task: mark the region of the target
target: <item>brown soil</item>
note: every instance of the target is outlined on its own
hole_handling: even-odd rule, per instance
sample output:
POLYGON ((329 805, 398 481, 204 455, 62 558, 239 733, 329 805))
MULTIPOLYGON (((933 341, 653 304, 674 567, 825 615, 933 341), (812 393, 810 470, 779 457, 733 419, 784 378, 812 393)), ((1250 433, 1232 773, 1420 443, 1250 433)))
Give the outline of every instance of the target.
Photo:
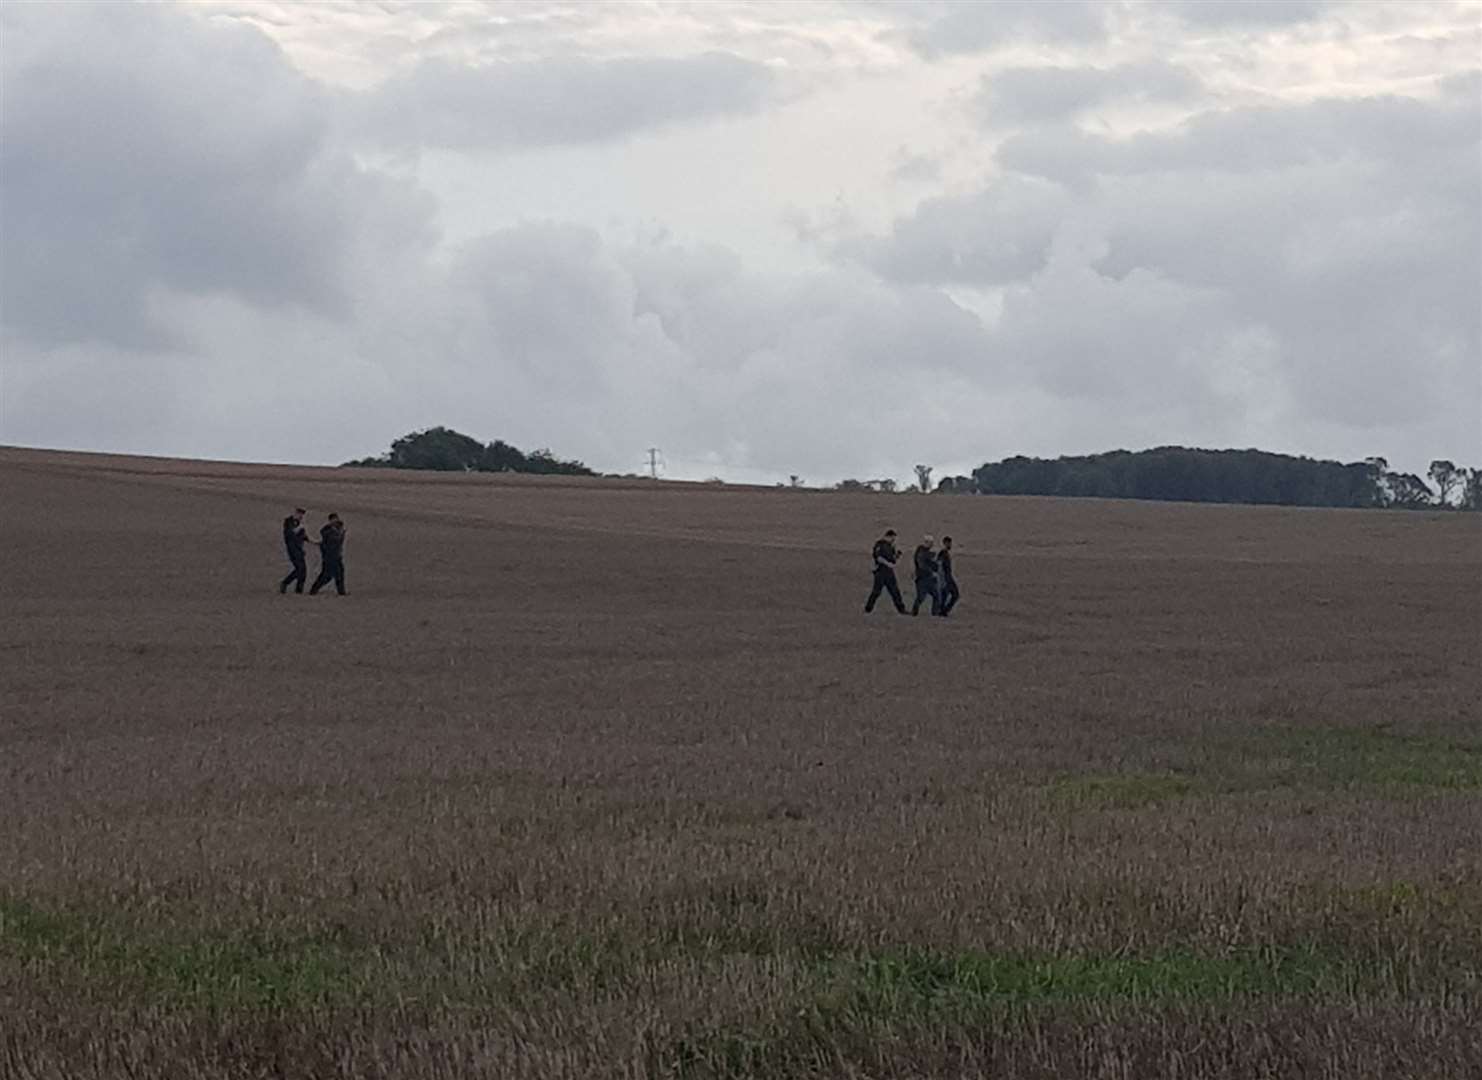
POLYGON ((1482 516, 1000 498, 848 495, 691 485, 253 466, 0 449, 0 1077, 937 1077, 1475 1077, 1482 1045, 1482 516), (956 537, 964 600, 952 620, 862 614, 872 540, 884 526, 956 537), (346 517, 349 596, 279 596, 281 517, 296 503, 346 517))

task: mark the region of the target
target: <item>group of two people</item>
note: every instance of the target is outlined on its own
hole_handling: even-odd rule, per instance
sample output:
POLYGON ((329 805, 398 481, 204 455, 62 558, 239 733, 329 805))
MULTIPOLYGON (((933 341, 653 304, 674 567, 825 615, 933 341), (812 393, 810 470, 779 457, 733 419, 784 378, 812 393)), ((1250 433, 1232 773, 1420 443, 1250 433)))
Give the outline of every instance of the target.
MULTIPOLYGON (((947 617, 960 599, 960 591, 953 571, 952 556, 952 537, 942 537, 940 552, 936 549, 934 537, 927 534, 916 548, 913 557, 915 575, 916 595, 910 614, 918 616, 923 603, 930 599, 930 615, 947 617)), ((882 592, 889 594, 898 612, 904 614, 906 609, 896 579, 895 566, 900 554, 896 546, 896 531, 888 528, 873 547, 873 585, 864 608, 866 614, 871 613, 882 592)))
POLYGON ((280 593, 286 593, 290 584, 295 585, 295 593, 303 594, 307 577, 305 544, 313 544, 319 547, 321 556, 320 573, 309 590, 312 596, 333 580, 339 595, 346 595, 343 553, 346 531, 344 524, 337 513, 330 513, 325 524, 319 531, 320 539, 316 541, 309 538, 302 523, 306 512, 303 508, 297 508, 283 520, 283 538, 292 569, 280 583, 280 593))

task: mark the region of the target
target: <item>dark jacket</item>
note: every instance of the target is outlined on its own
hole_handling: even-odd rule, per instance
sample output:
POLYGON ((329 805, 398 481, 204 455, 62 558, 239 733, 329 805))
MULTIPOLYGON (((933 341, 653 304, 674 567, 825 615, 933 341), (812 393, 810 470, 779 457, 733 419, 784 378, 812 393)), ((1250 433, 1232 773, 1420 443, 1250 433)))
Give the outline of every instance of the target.
POLYGON ((320 529, 321 540, 320 544, 322 558, 326 561, 332 562, 339 561, 342 556, 344 540, 344 524, 336 522, 330 522, 320 529))
POLYGON ((296 561, 303 558, 305 550, 306 532, 299 521, 291 516, 284 519, 283 524, 283 536, 286 550, 291 560, 296 561))
POLYGON ((920 581, 932 580, 936 577, 938 567, 937 556, 932 549, 923 544, 917 547, 914 554, 915 580, 920 581))
POLYGON ((875 543, 872 553, 872 563, 875 573, 893 573, 895 564, 899 556, 899 552, 891 541, 882 538, 875 543))
POLYGON ((950 550, 943 548, 938 557, 938 561, 943 580, 946 582, 955 582, 952 565, 952 554, 950 550))

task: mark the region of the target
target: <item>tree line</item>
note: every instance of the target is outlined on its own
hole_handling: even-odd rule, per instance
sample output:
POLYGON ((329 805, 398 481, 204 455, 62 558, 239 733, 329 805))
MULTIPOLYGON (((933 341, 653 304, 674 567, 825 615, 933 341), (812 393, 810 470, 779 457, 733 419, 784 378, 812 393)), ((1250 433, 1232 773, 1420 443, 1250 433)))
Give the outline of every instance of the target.
POLYGON ((1119 450, 1106 453, 1048 459, 1018 455, 982 465, 969 476, 945 477, 935 490, 952 493, 1097 497, 1152 500, 1365 508, 1482 510, 1482 469, 1462 467, 1442 458, 1432 462, 1426 477, 1392 470, 1382 456, 1350 464, 1254 450, 1213 450, 1170 446, 1135 452, 1119 450))
MULTIPOLYGON (((1152 500, 1365 508, 1482 510, 1482 468, 1468 468, 1440 458, 1432 462, 1425 477, 1393 470, 1382 456, 1349 463, 1254 450, 1215 450, 1170 446, 1141 451, 1120 451, 1050 459, 1018 455, 982 465, 969 476, 944 477, 934 489, 944 493, 1095 497, 1152 500)), ((487 443, 447 427, 437 426, 397 438, 386 453, 343 463, 349 467, 599 476, 581 461, 561 459, 545 448, 527 453, 500 439, 487 443)), ((890 493, 900 490, 893 479, 842 480, 835 490, 890 493)), ((931 491, 931 467, 918 464, 913 491, 931 491)), ((801 478, 794 476, 790 486, 802 487, 801 478)))
POLYGON ((395 440, 385 454, 345 462, 344 467, 360 467, 444 471, 507 472, 558 475, 593 476, 595 472, 579 461, 558 459, 548 448, 527 453, 499 439, 486 444, 453 429, 439 426, 429 429, 410 433, 395 440))

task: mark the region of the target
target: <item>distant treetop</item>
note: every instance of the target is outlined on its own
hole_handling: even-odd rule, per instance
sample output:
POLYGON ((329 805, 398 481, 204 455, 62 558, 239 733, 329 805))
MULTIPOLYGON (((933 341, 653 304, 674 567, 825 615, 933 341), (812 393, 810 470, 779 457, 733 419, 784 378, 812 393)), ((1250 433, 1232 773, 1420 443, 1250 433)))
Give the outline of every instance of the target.
POLYGON ((975 469, 970 477, 945 477, 936 490, 954 493, 1073 496, 1179 501, 1335 507, 1368 507, 1410 509, 1451 508, 1482 510, 1482 469, 1459 468, 1449 461, 1433 462, 1429 473, 1440 489, 1439 494, 1419 476, 1391 471, 1383 457, 1350 464, 1253 450, 1213 450, 1170 446, 1135 452, 1119 450, 1106 453, 1050 459, 1016 456, 975 469))
POLYGON ((561 475, 596 475, 580 461, 557 459, 549 449, 538 449, 528 454, 499 439, 485 445, 472 437, 441 425, 423 431, 413 432, 395 440, 385 454, 344 462, 345 467, 362 467, 446 471, 508 472, 561 475))

